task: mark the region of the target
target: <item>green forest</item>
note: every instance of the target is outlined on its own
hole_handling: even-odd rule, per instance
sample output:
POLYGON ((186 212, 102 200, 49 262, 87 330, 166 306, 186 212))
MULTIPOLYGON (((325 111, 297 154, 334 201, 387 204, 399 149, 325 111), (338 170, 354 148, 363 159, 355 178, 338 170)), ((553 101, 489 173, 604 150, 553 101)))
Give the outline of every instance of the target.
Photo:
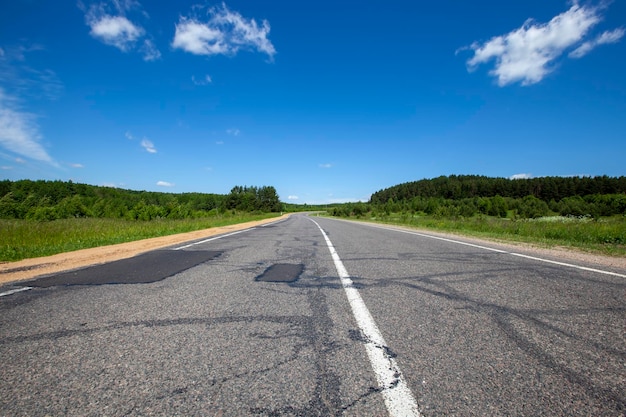
POLYGON ((536 218, 555 215, 566 216, 585 216, 593 218, 626 215, 626 177, 610 177, 606 176, 586 177, 546 177, 526 179, 511 179, 469 175, 461 176, 452 175, 405 183, 381 190, 373 194, 368 203, 352 203, 333 208, 330 213, 337 216, 362 216, 368 213, 381 216, 397 213, 421 214, 442 217, 470 217, 478 215, 485 215, 504 218, 536 218))
POLYGON ((510 179, 479 176, 448 176, 400 184, 374 193, 369 202, 346 203, 320 206, 288 204, 281 202, 275 188, 270 186, 236 186, 227 194, 185 193, 170 193, 129 190, 58 181, 0 180, 0 261, 10 261, 91 247, 171 234, 276 216, 279 211, 324 211, 333 216, 350 217, 397 224, 532 242, 540 242, 580 248, 618 256, 626 255, 626 177, 550 177, 527 179, 510 179))
MULTIPOLYGON (((483 215, 505 218, 534 218, 556 215, 594 218, 626 215, 626 177, 545 177, 526 179, 512 179, 470 175, 453 175, 404 183, 375 192, 367 203, 347 203, 328 207, 330 214, 337 216, 364 216, 367 212, 376 217, 397 213, 419 214, 442 217, 468 217, 483 215)), ((103 218, 145 221, 159 219, 184 219, 209 217, 230 212, 263 213, 320 209, 321 207, 304 205, 298 206, 282 203, 275 188, 271 186, 236 186, 227 194, 187 193, 173 193, 137 191, 60 181, 2 180, 0 184, 0 219, 22 219, 42 221, 76 218, 103 218)))
POLYGON ((280 212, 283 207, 275 188, 271 186, 235 186, 228 195, 196 193, 183 193, 179 194, 129 190, 58 181, 36 181, 26 180, 14 181, 5 180, 0 182, 0 219, 21 219, 47 221, 75 218, 102 218, 146 221, 158 219, 178 219, 203 218, 234 211, 254 213, 280 212))

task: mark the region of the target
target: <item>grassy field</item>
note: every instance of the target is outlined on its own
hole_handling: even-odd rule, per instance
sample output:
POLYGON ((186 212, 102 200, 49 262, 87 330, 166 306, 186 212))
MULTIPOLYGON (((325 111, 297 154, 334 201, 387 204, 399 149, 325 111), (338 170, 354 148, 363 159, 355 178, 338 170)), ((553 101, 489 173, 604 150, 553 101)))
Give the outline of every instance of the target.
MULTIPOLYGON (((216 227, 273 217, 278 214, 251 215, 247 214, 233 215, 198 219, 138 221, 84 218, 42 222, 23 220, 0 220, 0 262, 13 261, 88 248, 216 227)), ((537 219, 519 220, 503 219, 484 216, 469 218, 438 218, 430 216, 413 216, 405 214, 392 214, 381 218, 360 218, 363 220, 459 233, 479 237, 538 244, 545 247, 562 246, 613 256, 626 256, 626 217, 617 217, 600 219, 552 217, 537 219)))
POLYGON ((82 249, 180 233, 268 218, 278 216, 278 213, 257 215, 243 214, 197 219, 172 220, 134 221, 118 219, 102 219, 88 218, 57 220, 48 222, 43 222, 24 220, 0 220, 0 262, 13 261, 35 257, 45 256, 82 249))
POLYGON ((564 246, 590 252, 613 256, 626 256, 626 218, 622 216, 595 220, 588 218, 562 217, 557 216, 535 219, 513 220, 483 216, 468 218, 437 218, 429 216, 413 216, 405 214, 392 214, 383 218, 366 218, 360 219, 390 224, 401 225, 465 234, 472 236, 538 244, 545 247, 564 246))

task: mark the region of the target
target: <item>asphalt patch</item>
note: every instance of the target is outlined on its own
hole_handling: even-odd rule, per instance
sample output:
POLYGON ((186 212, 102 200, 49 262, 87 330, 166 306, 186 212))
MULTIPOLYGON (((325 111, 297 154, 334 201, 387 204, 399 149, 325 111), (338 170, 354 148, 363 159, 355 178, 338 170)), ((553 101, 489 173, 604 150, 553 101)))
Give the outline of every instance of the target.
POLYGON ((223 252, 213 251, 194 251, 156 250, 130 258, 46 277, 38 279, 27 284, 32 287, 44 287, 79 285, 133 284, 157 282, 217 257, 223 252))
POLYGON ((296 281, 300 276, 304 269, 304 264, 274 264, 266 269, 264 273, 258 276, 254 281, 271 282, 291 283, 296 281))

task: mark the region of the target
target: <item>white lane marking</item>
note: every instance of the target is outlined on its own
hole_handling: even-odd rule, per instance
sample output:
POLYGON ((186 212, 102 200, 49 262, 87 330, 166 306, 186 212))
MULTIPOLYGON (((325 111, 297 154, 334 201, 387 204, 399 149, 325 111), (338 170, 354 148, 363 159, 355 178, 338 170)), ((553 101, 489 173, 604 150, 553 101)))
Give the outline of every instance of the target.
POLYGON ((268 223, 258 226, 259 227, 265 227, 278 224, 282 222, 288 220, 286 219, 280 219, 273 222, 268 223))
POLYGON ((626 275, 610 271, 591 268, 578 265, 561 262, 522 254, 488 247, 455 240, 421 233, 375 225, 363 224, 365 225, 376 228, 424 237, 473 247, 486 250, 534 260, 582 270, 597 273, 619 277, 626 278, 626 275))
POLYGON ((626 275, 613 272, 586 267, 567 263, 545 259, 531 256, 512 252, 509 252, 510 255, 521 257, 553 264, 559 265, 597 273, 615 276, 623 278, 626 278, 626 275))
POLYGON ((309 218, 320 230, 327 244, 353 313, 360 330, 364 336, 365 347, 372 367, 374 371, 388 411, 391 417, 419 417, 418 405, 401 371, 369 311, 350 277, 347 271, 328 236, 317 222, 309 218))
MULTIPOLYGON (((179 250, 188 248, 192 246, 200 244, 230 236, 249 231, 256 229, 256 227, 252 227, 250 228, 218 236, 200 241, 189 244, 179 247, 173 248, 173 250, 179 250)), ((260 227, 264 227, 282 222, 285 219, 281 219, 276 221, 259 226, 260 227)))
POLYGON ((212 241, 226 237, 256 229, 254 228, 255 227, 251 228, 234 232, 218 236, 200 241, 196 242, 186 245, 174 248, 172 249, 175 250, 179 250, 188 248, 192 246, 212 241))
POLYGON ((0 297, 5 296, 25 291, 31 290, 34 287, 21 287, 23 288, 19 288, 15 289, 0 293, 0 297))

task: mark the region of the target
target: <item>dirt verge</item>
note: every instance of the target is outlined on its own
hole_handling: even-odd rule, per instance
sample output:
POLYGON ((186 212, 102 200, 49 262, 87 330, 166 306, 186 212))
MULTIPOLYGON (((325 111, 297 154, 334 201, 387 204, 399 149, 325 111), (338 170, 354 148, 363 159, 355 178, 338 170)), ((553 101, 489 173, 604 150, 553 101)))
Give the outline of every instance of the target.
POLYGON ((26 259, 21 261, 4 263, 0 264, 0 284, 31 279, 38 277, 81 268, 92 265, 105 263, 117 260, 129 258, 149 251, 199 239, 207 238, 215 235, 237 231, 273 222, 287 217, 288 215, 280 217, 196 231, 107 246, 86 249, 43 257, 26 259))

